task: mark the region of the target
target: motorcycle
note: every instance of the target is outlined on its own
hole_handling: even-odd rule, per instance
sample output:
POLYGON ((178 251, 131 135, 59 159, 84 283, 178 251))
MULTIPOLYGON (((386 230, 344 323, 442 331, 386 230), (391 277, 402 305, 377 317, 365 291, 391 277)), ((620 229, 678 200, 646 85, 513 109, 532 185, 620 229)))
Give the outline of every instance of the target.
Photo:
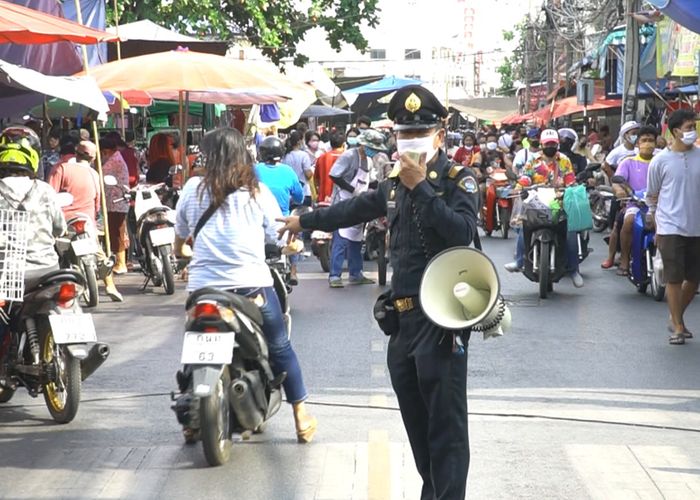
MULTIPOLYGON (((311 246, 312 254, 319 259, 323 272, 330 272, 330 257, 333 234, 324 231, 316 230, 311 233, 311 246)), ((330 206, 330 203, 324 202, 318 202, 316 207, 321 208, 330 206)))
POLYGON ((601 232, 614 224, 614 214, 617 210, 618 206, 613 189, 608 183, 606 174, 602 171, 600 163, 591 163, 581 172, 577 176, 577 182, 581 183, 585 183, 588 193, 593 219, 593 232, 601 232))
POLYGON ((387 245, 388 221, 386 217, 381 217, 370 222, 366 225, 364 238, 365 244, 365 251, 367 260, 371 260, 376 253, 378 272, 378 283, 382 286, 386 285, 387 273, 387 245))
POLYGON ((67 221, 67 233, 63 236, 56 239, 56 249, 59 255, 59 261, 61 268, 74 270, 84 277, 86 285, 81 296, 88 308, 96 307, 99 303, 98 278, 98 264, 96 255, 98 251, 96 231, 89 217, 80 214, 67 221))
MULTIPOLYGON (((279 410, 282 400, 281 385, 286 377, 286 372, 274 377, 270 364, 268 346, 262 331, 263 320, 259 307, 262 296, 251 299, 225 291, 212 288, 203 288, 191 294, 186 303, 187 315, 181 361, 185 366, 176 374, 180 395, 170 394, 174 403, 172 407, 180 424, 187 430, 186 441, 191 444, 201 441, 207 464, 215 466, 229 461, 232 445, 231 436, 233 432, 263 432, 266 422, 279 410)), ((287 322, 287 334, 291 333, 291 322, 287 322)), ((276 280, 275 289, 279 290, 280 282, 276 280)))
MULTIPOLYGON (((554 189, 536 185, 523 190, 522 195, 527 196, 524 205, 524 216, 522 228, 524 232, 525 252, 525 259, 523 273, 529 280, 539 284, 539 296, 543 299, 547 298, 549 292, 553 292, 553 285, 567 274, 567 234, 566 217, 562 208, 554 212, 550 207, 550 202, 556 198, 556 193, 554 189), (536 205, 533 201, 532 193, 542 202, 536 205)), ((578 247, 578 262, 582 262, 589 254, 589 235, 587 231, 577 233, 578 247)))
POLYGON ((513 177, 507 169, 491 167, 487 170, 486 189, 485 200, 482 209, 482 218, 484 230, 487 236, 490 236, 494 230, 500 230, 503 238, 507 240, 510 227, 510 222, 513 205, 513 201, 510 196, 511 190, 510 181, 513 177))
MULTIPOLYGON (((137 242, 136 251, 142 272, 147 277, 141 289, 143 290, 152 282, 156 287, 163 286, 167 295, 172 295, 175 290, 175 283, 174 276, 177 269, 177 264, 173 252, 173 248, 175 237, 175 211, 161 203, 158 191, 168 187, 161 183, 153 185, 138 184, 133 190, 124 186, 124 199, 134 202, 133 210, 136 223, 135 234, 137 242)), ((105 184, 110 185, 116 184, 116 180, 111 176, 105 176, 105 184)))
POLYGON ((56 423, 67 423, 73 420, 78 410, 81 394, 81 385, 109 356, 109 345, 97 341, 92 315, 83 313, 78 300, 84 290, 85 280, 81 274, 72 270, 62 269, 49 272, 41 276, 22 279, 23 290, 16 290, 23 298, 19 301, 2 301, 0 317, 5 333, 0 344, 0 403, 9 402, 19 387, 25 387, 32 398, 42 394, 50 414, 56 423))
MULTIPOLYGON (((628 185, 629 198, 621 200, 636 205, 639 209, 635 215, 632 232, 632 243, 630 255, 629 279, 639 293, 645 294, 650 286, 652 297, 657 301, 662 301, 665 296, 665 287, 659 279, 659 274, 655 266, 655 258, 658 250, 655 244, 655 232, 652 224, 647 220, 648 210, 645 200, 645 193, 640 192, 634 193, 628 185)), ((612 178, 617 183, 626 184, 625 178, 612 178)))

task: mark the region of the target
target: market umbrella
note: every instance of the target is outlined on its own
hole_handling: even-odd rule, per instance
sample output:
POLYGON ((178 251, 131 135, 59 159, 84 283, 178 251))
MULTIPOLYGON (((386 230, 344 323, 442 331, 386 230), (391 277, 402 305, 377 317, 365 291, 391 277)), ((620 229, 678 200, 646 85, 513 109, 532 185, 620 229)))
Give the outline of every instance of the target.
POLYGON ((301 118, 307 118, 316 117, 314 118, 339 116, 348 115, 352 114, 352 111, 347 110, 334 107, 319 105, 311 105, 301 114, 301 118))
POLYGON ((119 39, 116 35, 86 27, 74 22, 2 0, 0 0, 0 43, 33 44, 40 44, 64 41, 69 41, 81 44, 94 44, 102 42, 116 41, 119 39))

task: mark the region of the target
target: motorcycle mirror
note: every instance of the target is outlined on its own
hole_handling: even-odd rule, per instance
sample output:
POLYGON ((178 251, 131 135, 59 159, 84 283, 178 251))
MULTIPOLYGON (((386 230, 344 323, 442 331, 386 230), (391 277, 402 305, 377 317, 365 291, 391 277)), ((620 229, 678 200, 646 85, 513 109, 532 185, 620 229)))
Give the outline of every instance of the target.
POLYGON ((57 202, 59 206, 59 207, 63 208, 69 206, 73 203, 74 199, 73 195, 67 192, 59 192, 61 193, 57 193, 57 202))
POLYGON ((117 180, 114 176, 110 175, 106 175, 105 177, 104 175, 104 184, 107 186, 115 186, 119 185, 117 180))

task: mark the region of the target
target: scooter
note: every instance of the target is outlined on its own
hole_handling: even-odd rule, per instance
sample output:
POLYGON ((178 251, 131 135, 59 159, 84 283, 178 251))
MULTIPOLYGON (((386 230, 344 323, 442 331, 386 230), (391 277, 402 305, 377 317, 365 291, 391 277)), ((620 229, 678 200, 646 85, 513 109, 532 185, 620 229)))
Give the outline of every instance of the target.
POLYGON ((615 220, 614 213, 619 208, 619 204, 616 199, 613 189, 609 184, 607 177, 602 170, 600 163, 590 163, 584 170, 577 175, 577 182, 586 185, 593 218, 593 232, 601 232, 613 225, 615 220))
POLYGON ((509 173, 506 169, 490 167, 487 171, 486 188, 485 200, 482 209, 483 228, 487 236, 491 236, 492 232, 496 230, 500 230, 503 238, 507 240, 510 227, 510 222, 513 205, 513 201, 510 197, 511 190, 509 173))
MULTIPOLYGON (((185 366, 176 374, 180 395, 171 394, 178 422, 186 429, 185 440, 191 444, 201 441, 207 464, 214 466, 227 462, 230 457, 232 445, 231 435, 235 432, 263 432, 266 422, 279 410, 282 401, 281 386, 286 377, 286 372, 275 377, 270 366, 268 346, 262 331, 263 318, 258 307, 262 304, 262 295, 252 299, 213 288, 203 288, 191 294, 186 303, 187 315, 181 361, 185 366)), ((292 326, 288 323, 288 336, 292 326)))
MULTIPOLYGON (((665 296, 665 286, 660 280, 658 271, 655 267, 655 258, 658 250, 655 244, 655 232, 652 224, 648 219, 649 214, 644 192, 632 192, 631 188, 627 186, 630 193, 629 199, 620 201, 627 201, 637 206, 639 210, 635 215, 632 232, 632 242, 630 256, 630 266, 629 279, 639 293, 646 294, 648 287, 652 296, 656 301, 662 301, 665 296)), ((617 183, 626 184, 625 179, 613 177, 613 181, 617 183)))
POLYGON ((82 296, 87 307, 95 307, 99 304, 98 279, 98 264, 96 255, 98 251, 97 231, 89 217, 79 214, 67 221, 67 233, 63 236, 56 239, 56 247, 59 257, 61 268, 74 270, 84 277, 86 284, 82 296))
MULTIPOLYGON (((172 295, 175 290, 174 274, 177 268, 177 263, 173 253, 173 248, 175 237, 174 227, 176 214, 174 210, 162 204, 158 192, 162 189, 167 189, 164 183, 152 185, 139 184, 132 190, 124 185, 124 199, 134 201, 134 214, 136 222, 137 256, 141 269, 146 278, 141 290, 144 290, 151 281, 156 287, 163 286, 167 295, 172 295)), ((110 185, 116 184, 116 179, 111 176, 105 176, 105 184, 110 185)))
MULTIPOLYGON (((546 300, 549 292, 553 292, 553 285, 567 274, 567 234, 566 217, 562 207, 555 212, 550 207, 550 203, 558 197, 555 189, 536 185, 523 190, 522 195, 527 197, 525 203, 523 225, 525 248, 525 259, 523 273, 529 280, 539 284, 539 297, 546 300), (534 193, 538 201, 533 200, 534 193)), ((582 262, 589 254, 589 235, 587 231, 577 233, 578 245, 578 262, 582 262)))
MULTIPOLYGON (((319 259, 323 272, 330 272, 330 257, 333 234, 324 231, 316 230, 311 233, 311 246, 312 254, 319 259)), ((317 202, 317 208, 322 208, 330 206, 330 203, 324 202, 317 202)))
MULTIPOLYGON (((77 271, 63 269, 49 272, 39 277, 26 277, 22 267, 21 277, 11 282, 10 287, 3 285, 4 292, 11 290, 15 301, 3 300, 0 310, 0 321, 5 332, 0 348, 0 404, 10 401, 18 387, 25 387, 31 397, 36 397, 42 393, 50 414, 56 423, 67 423, 73 420, 78 411, 81 395, 81 383, 93 373, 107 358, 110 352, 108 344, 97 342, 92 315, 83 313, 78 300, 85 288, 85 279, 77 271)), ((6 271, 9 262, 11 238, 19 236, 6 228, 3 263, 6 271)), ((4 272, 1 279, 8 279, 4 272)), ((27 240, 25 235, 19 239, 27 240)))

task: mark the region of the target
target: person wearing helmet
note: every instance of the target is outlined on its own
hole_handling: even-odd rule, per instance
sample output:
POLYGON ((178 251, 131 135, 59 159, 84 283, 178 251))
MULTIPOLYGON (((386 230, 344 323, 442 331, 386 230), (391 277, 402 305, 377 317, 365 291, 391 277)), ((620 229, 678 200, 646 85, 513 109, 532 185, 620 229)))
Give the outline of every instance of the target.
POLYGON ((0 135, 0 209, 25 211, 29 213, 30 237, 27 244, 25 280, 35 278, 47 272, 58 269, 58 256, 54 247, 56 237, 60 236, 66 231, 66 223, 55 192, 49 185, 37 178, 40 161, 40 143, 37 134, 27 127, 18 126, 5 128, 0 135))
MULTIPOLYGON (((100 210, 100 183, 98 174, 91 166, 96 157, 97 149, 96 145, 89 141, 81 141, 76 148, 76 157, 68 161, 57 164, 53 169, 47 181, 57 192, 66 192, 71 194, 73 199, 72 203, 62 208, 65 218, 69 220, 78 215, 84 215, 91 219, 92 227, 96 228, 96 217, 100 210)), ((100 276, 104 275, 105 291, 113 302, 123 302, 123 298, 114 283, 112 273, 112 262, 107 259, 98 241, 96 258, 100 264, 100 276)), ((93 231, 94 236, 97 240, 97 233, 93 231)))
MULTIPOLYGON (((358 137, 358 147, 349 149, 338 158, 330 172, 330 176, 335 185, 332 198, 332 204, 349 199, 367 191, 370 183, 370 173, 374 167, 373 159, 378 153, 388 151, 385 136, 379 131, 372 129, 365 129, 358 137)), ((344 286, 341 276, 344 262, 348 258, 349 284, 374 284, 374 280, 364 276, 362 252, 363 224, 359 224, 348 228, 341 228, 335 231, 332 243, 329 282, 330 288, 340 288, 344 286)))
POLYGON ((560 139, 560 152, 568 157, 571 162, 575 172, 577 174, 583 171, 587 166, 587 161, 585 157, 575 152, 574 148, 578 146, 579 139, 577 134, 572 128, 560 128, 558 132, 560 139))
MULTIPOLYGON (((275 197, 284 216, 290 215, 290 201, 299 206, 304 200, 304 193, 303 188, 295 171, 290 166, 279 162, 285 154, 285 146, 277 136, 268 136, 261 143, 258 148, 259 163, 254 168, 258 181, 267 186, 275 197)), ((290 285, 298 285, 297 269, 298 255, 290 255, 290 285)))
MULTIPOLYGON (((540 136, 540 143, 542 147, 542 155, 538 158, 532 160, 526 164, 519 182, 519 186, 526 187, 536 184, 540 184, 557 188, 572 186, 577 180, 570 160, 564 155, 559 152, 560 139, 556 130, 546 128, 540 136)), ((567 232, 567 247, 568 267, 572 281, 575 287, 579 288, 583 286, 583 279, 579 271, 578 254, 578 243, 577 232, 567 232)), ((524 260, 527 250, 523 231, 521 229, 516 242, 516 261, 506 264, 505 269, 510 272, 520 272, 524 267, 524 260)))
POLYGON ((625 158, 635 156, 638 152, 635 148, 640 127, 640 124, 635 121, 628 121, 622 125, 619 135, 620 144, 610 151, 606 157, 602 167, 608 178, 612 178, 615 170, 621 161, 625 158))

